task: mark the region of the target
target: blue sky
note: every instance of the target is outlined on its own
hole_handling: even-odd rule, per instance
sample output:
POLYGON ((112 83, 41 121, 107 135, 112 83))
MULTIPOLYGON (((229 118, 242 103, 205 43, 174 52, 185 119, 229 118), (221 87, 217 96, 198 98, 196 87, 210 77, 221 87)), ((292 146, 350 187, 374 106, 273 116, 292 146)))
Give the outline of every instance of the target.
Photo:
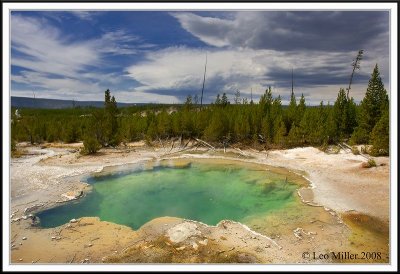
POLYGON ((215 101, 216 94, 226 92, 230 98, 239 90, 242 96, 257 100, 268 86, 272 86, 274 95, 281 95, 285 104, 290 94, 292 67, 294 71, 295 95, 305 94, 307 104, 317 104, 322 100, 327 103, 335 100, 340 87, 347 87, 352 68, 351 64, 359 49, 365 50, 360 70, 355 73, 351 94, 357 102, 363 98, 373 68, 377 62, 385 85, 389 93, 389 12, 381 11, 186 11, 13 11, 11 17, 11 95, 46 98, 103 101, 104 90, 109 89, 119 102, 182 103, 187 95, 200 95, 201 91, 206 53, 208 60, 204 102, 215 101))

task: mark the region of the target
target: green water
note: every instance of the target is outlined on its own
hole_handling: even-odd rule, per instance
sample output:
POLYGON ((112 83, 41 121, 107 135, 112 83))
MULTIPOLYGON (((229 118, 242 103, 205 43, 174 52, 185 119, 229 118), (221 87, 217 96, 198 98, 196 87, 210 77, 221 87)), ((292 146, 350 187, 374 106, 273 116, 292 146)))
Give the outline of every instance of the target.
POLYGON ((295 191, 299 186, 287 181, 286 176, 263 170, 232 163, 228 164, 192 162, 188 165, 177 167, 161 163, 151 167, 136 168, 132 171, 116 172, 107 175, 90 177, 87 181, 93 185, 93 191, 83 198, 42 212, 38 214, 42 227, 54 227, 67 223, 70 219, 91 216, 98 216, 101 220, 126 225, 136 229, 151 220, 157 217, 167 216, 185 218, 200 221, 213 226, 223 219, 239 221, 260 214, 265 214, 284 207, 295 200, 295 191))

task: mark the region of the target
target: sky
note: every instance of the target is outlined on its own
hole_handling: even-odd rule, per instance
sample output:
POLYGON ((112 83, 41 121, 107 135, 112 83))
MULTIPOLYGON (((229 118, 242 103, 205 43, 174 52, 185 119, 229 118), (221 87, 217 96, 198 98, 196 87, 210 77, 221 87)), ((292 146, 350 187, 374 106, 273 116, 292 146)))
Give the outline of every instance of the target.
POLYGON ((390 94, 389 46, 390 42, 389 22, 390 18, 388 11, 172 11, 12 11, 11 19, 11 96, 100 101, 104 100, 104 90, 109 89, 118 102, 139 103, 182 103, 188 95, 201 96, 206 57, 207 68, 203 102, 208 103, 215 101, 217 94, 226 93, 231 101, 238 90, 243 97, 257 101, 269 85, 275 97, 280 95, 284 104, 288 102, 291 91, 293 68, 294 92, 297 98, 304 94, 307 105, 316 105, 321 101, 334 103, 339 89, 348 87, 353 62, 359 49, 365 50, 360 69, 355 72, 350 95, 358 102, 363 98, 374 66, 378 65, 385 87, 390 94))

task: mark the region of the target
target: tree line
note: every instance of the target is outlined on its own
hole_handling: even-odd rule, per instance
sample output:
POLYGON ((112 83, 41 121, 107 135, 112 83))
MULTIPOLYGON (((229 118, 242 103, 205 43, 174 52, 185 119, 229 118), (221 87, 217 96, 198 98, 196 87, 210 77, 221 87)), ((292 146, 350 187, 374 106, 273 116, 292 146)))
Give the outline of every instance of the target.
POLYGON ((198 138, 217 145, 240 143, 246 145, 268 149, 275 148, 287 148, 301 146, 324 146, 347 140, 351 144, 371 144, 373 149, 369 152, 374 155, 389 155, 389 99, 376 64, 372 74, 364 98, 358 106, 347 94, 345 90, 341 88, 333 105, 321 103, 317 106, 307 106, 303 93, 298 99, 292 91, 289 106, 282 105, 281 96, 273 97, 271 87, 267 88, 257 104, 242 97, 237 90, 232 105, 225 93, 218 95, 213 103, 203 108, 199 107, 197 97, 188 96, 183 105, 153 105, 118 108, 114 96, 111 96, 110 90, 105 90, 104 108, 86 108, 76 107, 72 109, 50 110, 21 109, 18 116, 13 109, 11 127, 12 143, 24 141, 35 143, 61 141, 67 143, 84 141, 84 153, 93 153, 102 147, 114 147, 124 143, 141 140, 150 142, 172 138, 198 138))

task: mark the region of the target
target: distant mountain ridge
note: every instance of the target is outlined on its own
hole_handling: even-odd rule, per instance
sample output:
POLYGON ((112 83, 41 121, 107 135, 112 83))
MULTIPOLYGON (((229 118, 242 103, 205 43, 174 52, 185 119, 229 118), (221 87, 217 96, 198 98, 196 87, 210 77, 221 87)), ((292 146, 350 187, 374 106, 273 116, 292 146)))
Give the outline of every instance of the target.
MULTIPOLYGON (((71 108, 75 106, 86 107, 90 106, 95 107, 104 107, 104 101, 77 101, 71 100, 51 99, 41 98, 23 97, 19 97, 11 96, 11 107, 22 108, 35 108, 50 109, 54 109, 71 108)), ((141 103, 134 104, 136 103, 121 103, 117 102, 117 107, 124 107, 136 105, 145 105, 141 103)))

